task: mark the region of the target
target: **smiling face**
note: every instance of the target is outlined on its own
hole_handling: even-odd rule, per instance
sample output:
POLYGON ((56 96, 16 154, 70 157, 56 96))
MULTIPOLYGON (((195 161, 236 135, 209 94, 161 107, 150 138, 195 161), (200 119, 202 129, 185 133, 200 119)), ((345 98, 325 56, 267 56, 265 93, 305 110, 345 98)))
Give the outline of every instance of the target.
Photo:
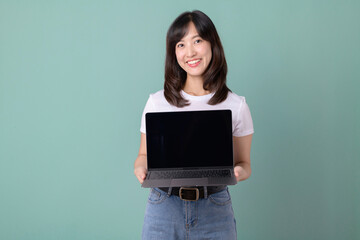
POLYGON ((193 22, 190 22, 188 26, 188 30, 186 35, 175 45, 175 52, 178 63, 181 67, 187 74, 187 78, 201 78, 203 74, 207 68, 211 60, 212 56, 211 43, 201 38, 197 31, 193 22))

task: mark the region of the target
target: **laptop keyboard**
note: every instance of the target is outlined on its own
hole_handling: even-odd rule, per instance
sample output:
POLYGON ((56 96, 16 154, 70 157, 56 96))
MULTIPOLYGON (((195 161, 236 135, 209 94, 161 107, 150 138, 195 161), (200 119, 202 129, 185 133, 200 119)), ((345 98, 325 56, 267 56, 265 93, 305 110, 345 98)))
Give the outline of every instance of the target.
POLYGON ((179 178, 196 178, 217 177, 228 177, 232 176, 230 170, 226 169, 217 170, 196 170, 176 171, 152 171, 149 178, 154 179, 160 179, 179 178))

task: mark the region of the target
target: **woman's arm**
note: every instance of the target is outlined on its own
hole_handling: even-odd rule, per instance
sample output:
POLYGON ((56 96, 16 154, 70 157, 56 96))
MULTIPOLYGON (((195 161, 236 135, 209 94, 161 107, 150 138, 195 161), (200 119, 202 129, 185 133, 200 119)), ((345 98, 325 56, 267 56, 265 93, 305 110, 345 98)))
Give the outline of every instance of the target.
POLYGON ((146 142, 146 134, 142 133, 141 134, 140 148, 139 151, 138 156, 135 161, 134 168, 134 173, 137 178, 142 185, 147 173, 147 161, 146 142))
POLYGON ((237 181, 241 181, 245 180, 250 177, 251 173, 250 156, 251 145, 252 139, 253 134, 241 137, 233 137, 234 160, 234 170, 237 181))

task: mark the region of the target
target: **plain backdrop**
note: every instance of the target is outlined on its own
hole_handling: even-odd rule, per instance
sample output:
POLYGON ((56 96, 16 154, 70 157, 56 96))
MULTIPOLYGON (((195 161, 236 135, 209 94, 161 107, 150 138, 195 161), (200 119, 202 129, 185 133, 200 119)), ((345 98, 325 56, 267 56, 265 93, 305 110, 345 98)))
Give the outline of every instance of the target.
POLYGON ((166 32, 172 21, 183 11, 198 9, 206 13, 213 21, 219 33, 224 47, 229 69, 227 81, 232 91, 246 97, 253 118, 255 130, 251 155, 253 174, 248 180, 230 188, 237 224, 239 239, 299 240, 304 239, 351 240, 360 239, 360 153, 360 102, 358 97, 360 88, 360 2, 353 0, 311 0, 185 1, 84 1, 0 1, 0 240, 41 240, 64 239, 91 240, 140 239, 145 207, 149 190, 141 188, 133 173, 133 164, 138 152, 140 136, 140 118, 149 94, 163 88, 166 32))

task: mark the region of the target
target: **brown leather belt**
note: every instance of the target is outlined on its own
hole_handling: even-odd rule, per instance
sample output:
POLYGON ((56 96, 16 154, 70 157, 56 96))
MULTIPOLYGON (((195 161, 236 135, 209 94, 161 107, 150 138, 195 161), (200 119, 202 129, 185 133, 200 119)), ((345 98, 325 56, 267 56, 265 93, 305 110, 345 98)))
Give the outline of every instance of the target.
MULTIPOLYGON (((204 198, 204 187, 173 187, 171 191, 171 195, 179 196, 181 200, 190 201, 196 201, 201 198, 204 198)), ((208 196, 215 193, 219 192, 223 190, 228 186, 225 185, 223 186, 210 186, 206 187, 207 189, 207 194, 208 196)), ((169 189, 170 188, 158 188, 161 190, 167 193, 168 193, 169 189)))

